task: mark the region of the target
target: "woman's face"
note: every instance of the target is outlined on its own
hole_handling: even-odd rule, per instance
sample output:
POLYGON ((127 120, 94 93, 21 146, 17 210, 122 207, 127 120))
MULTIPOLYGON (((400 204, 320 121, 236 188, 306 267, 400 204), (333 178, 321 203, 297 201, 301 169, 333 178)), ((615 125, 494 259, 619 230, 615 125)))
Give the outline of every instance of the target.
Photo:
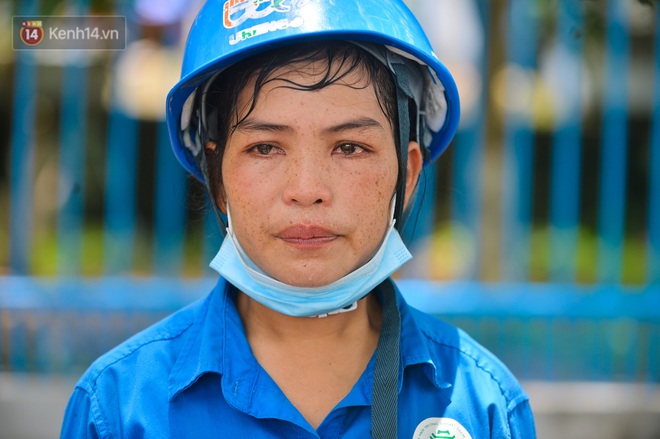
MULTIPOLYGON (((224 211, 228 202, 235 235, 248 256, 270 276, 291 285, 309 287, 325 285, 340 278, 367 262, 377 250, 389 225, 391 203, 397 179, 397 159, 392 127, 380 107, 372 85, 367 85, 358 72, 353 72, 345 80, 317 91, 304 91, 287 88, 282 80, 267 82, 258 95, 255 108, 229 137, 222 161, 222 188, 218 203, 224 211)), ((318 82, 318 73, 327 70, 311 64, 297 70, 278 71, 277 78, 304 84, 318 82)), ((251 99, 252 85, 248 84, 239 97, 238 108, 245 108, 251 99)))

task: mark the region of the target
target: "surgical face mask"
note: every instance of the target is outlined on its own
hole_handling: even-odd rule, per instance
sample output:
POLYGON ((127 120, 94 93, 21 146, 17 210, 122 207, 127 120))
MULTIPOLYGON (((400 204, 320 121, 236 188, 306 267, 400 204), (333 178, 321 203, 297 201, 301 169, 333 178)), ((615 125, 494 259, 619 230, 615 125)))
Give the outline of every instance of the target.
POLYGON ((271 277, 258 267, 247 255, 241 247, 233 231, 231 224, 231 217, 227 206, 229 219, 226 236, 219 251, 209 265, 229 282, 256 301, 269 308, 286 315, 299 317, 310 316, 322 316, 353 309, 352 305, 364 297, 375 287, 396 271, 412 257, 394 226, 395 221, 392 217, 385 236, 378 251, 367 263, 341 278, 327 285, 316 287, 299 287, 286 284, 271 277))

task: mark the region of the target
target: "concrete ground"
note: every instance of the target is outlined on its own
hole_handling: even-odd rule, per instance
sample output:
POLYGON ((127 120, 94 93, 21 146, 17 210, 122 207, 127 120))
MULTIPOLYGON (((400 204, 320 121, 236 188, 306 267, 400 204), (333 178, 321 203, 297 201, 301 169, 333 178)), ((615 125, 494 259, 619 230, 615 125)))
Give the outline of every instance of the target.
MULTIPOLYGON (((524 386, 530 396, 535 413, 539 439, 660 439, 660 386, 606 383, 563 383, 525 382, 524 386)), ((58 437, 62 415, 75 381, 73 378, 13 375, 0 372, 0 439, 42 439, 58 437)))
POLYGON ((72 391, 75 383, 75 378, 54 378, 49 376, 33 375, 16 375, 4 373, 0 373, 0 439, 49 439, 59 437, 60 426, 68 398, 72 391))
POLYGON ((660 439, 660 386, 612 383, 565 383, 529 382, 523 384, 530 397, 535 416, 538 439, 660 439))

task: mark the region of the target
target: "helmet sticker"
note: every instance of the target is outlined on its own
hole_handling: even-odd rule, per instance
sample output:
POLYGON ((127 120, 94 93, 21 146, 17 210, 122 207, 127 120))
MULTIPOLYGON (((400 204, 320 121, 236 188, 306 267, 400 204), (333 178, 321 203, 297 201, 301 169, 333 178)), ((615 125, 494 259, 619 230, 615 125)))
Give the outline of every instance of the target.
POLYGON ((225 28, 230 29, 236 28, 251 20, 260 20, 270 16, 272 13, 284 13, 293 18, 283 18, 260 23, 248 28, 237 31, 235 34, 230 36, 229 43, 233 45, 250 38, 270 32, 291 28, 301 27, 303 24, 303 19, 297 13, 299 9, 312 0, 226 0, 223 6, 223 24, 225 28))

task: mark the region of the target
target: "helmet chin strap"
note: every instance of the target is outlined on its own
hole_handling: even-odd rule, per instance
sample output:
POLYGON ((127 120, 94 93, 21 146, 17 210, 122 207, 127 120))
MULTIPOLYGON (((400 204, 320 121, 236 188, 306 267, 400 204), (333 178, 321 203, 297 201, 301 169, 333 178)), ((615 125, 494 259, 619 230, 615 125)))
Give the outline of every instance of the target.
MULTIPOLYGON (((401 318, 397 303, 396 293, 390 279, 386 279, 377 289, 381 290, 383 307, 381 332, 376 351, 376 359, 372 389, 372 425, 371 438, 376 439, 395 439, 398 435, 398 382, 400 363, 400 342, 401 318)), ((388 60, 389 66, 394 75, 396 90, 399 130, 400 173, 395 198, 394 214, 395 226, 398 230, 402 230, 410 211, 410 207, 404 209, 405 200, 408 151, 408 145, 410 138, 409 99, 415 99, 409 85, 409 73, 405 65, 388 60)))
POLYGON ((410 207, 404 210, 406 187, 407 161, 408 159, 408 146, 410 135, 409 98, 410 100, 413 96, 408 84, 408 73, 405 66, 400 64, 390 64, 395 76, 398 120, 399 130, 398 148, 399 150, 399 165, 400 169, 396 195, 397 202, 395 206, 394 217, 396 220, 396 228, 401 231, 405 223, 410 212, 410 207))

